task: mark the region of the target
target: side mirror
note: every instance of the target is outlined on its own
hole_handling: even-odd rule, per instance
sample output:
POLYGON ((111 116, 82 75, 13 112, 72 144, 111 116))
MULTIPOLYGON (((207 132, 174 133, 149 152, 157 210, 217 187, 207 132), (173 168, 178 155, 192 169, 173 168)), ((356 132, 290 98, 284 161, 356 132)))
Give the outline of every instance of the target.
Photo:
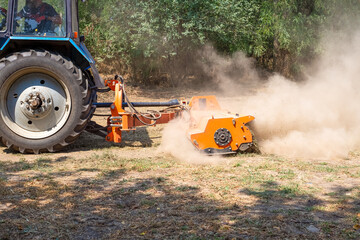
POLYGON ((80 37, 80 42, 84 42, 85 41, 85 37, 86 36, 82 35, 80 37))

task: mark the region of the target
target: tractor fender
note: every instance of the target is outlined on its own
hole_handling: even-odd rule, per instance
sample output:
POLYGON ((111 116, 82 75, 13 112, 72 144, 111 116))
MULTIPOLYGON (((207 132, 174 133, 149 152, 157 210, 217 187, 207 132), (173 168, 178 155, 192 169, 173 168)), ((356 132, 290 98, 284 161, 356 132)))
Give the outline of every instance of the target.
POLYGON ((22 37, 12 36, 6 39, 0 43, 0 59, 14 52, 20 51, 24 49, 43 49, 49 51, 53 51, 58 52, 62 55, 68 58, 82 70, 90 73, 97 88, 101 88, 105 87, 104 81, 99 74, 95 64, 95 61, 86 47, 82 42, 76 43, 73 39, 69 38, 40 37, 22 37))
POLYGON ((70 40, 76 49, 77 45, 79 47, 78 51, 79 50, 83 56, 87 58, 88 61, 90 66, 91 72, 93 76, 96 87, 100 88, 104 88, 105 86, 104 80, 101 77, 96 67, 95 62, 90 53, 83 42, 80 42, 79 46, 70 39, 70 40))

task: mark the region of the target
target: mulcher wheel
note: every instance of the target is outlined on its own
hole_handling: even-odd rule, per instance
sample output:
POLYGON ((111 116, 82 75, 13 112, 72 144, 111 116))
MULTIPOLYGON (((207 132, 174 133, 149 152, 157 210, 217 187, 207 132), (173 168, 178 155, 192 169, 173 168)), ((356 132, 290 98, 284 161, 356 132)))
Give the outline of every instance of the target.
POLYGON ((95 99, 92 93, 91 82, 87 80, 81 70, 77 67, 68 59, 56 53, 43 50, 27 50, 18 52, 0 60, 0 140, 9 148, 22 153, 30 153, 53 152, 57 151, 74 142, 85 128, 93 113, 92 103, 95 99))

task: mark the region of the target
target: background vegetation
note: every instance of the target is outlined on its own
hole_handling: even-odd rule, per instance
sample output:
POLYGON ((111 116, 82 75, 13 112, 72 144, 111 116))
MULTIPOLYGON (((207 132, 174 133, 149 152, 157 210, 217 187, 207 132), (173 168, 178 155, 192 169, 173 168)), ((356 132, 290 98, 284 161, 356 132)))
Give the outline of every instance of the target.
MULTIPOLYGON (((359 20, 360 4, 358 0, 345 0, 341 1, 331 0, 92 0, 80 5, 80 19, 82 32, 86 37, 86 43, 98 61, 105 66, 111 66, 124 74, 128 74, 134 81, 151 84, 162 82, 166 82, 176 86, 189 76, 195 76, 201 81, 202 76, 196 69, 196 63, 203 60, 197 51, 209 43, 221 54, 230 56, 236 52, 243 51, 247 56, 255 58, 258 65, 264 67, 268 70, 278 72, 288 77, 296 79, 300 77, 301 70, 308 60, 316 57, 321 51, 319 40, 326 29, 332 30, 350 26, 350 21, 359 20)), ((102 68, 103 72, 110 71, 110 68, 102 68)))

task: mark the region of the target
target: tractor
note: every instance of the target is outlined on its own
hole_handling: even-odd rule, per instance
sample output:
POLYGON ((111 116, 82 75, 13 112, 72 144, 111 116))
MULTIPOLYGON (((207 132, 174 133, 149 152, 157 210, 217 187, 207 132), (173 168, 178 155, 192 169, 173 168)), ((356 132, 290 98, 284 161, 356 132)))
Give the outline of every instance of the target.
POLYGON ((250 131, 245 125, 254 119, 252 116, 241 117, 222 112, 214 96, 195 97, 190 101, 180 101, 176 100, 160 103, 133 103, 129 101, 124 90, 124 80, 120 77, 105 81, 100 77, 93 58, 84 44, 84 37, 80 35, 78 16, 78 0, 0 0, 0 140, 7 148, 23 153, 38 153, 59 151, 75 141, 84 130, 97 132, 103 130, 106 141, 121 142, 121 132, 135 130, 136 126, 151 125, 165 123, 191 110, 210 111, 217 111, 206 118, 202 117, 192 122, 188 132, 189 140, 200 150, 210 153, 231 153, 239 150, 244 151, 252 147, 252 135, 250 131), (108 125, 102 128, 90 121, 96 109, 101 107, 110 108, 108 125), (115 91, 115 99, 113 103, 97 103, 97 93, 109 90, 115 91), (163 110, 144 114, 137 111, 135 107, 145 107, 147 106, 161 106, 167 108, 163 110))

